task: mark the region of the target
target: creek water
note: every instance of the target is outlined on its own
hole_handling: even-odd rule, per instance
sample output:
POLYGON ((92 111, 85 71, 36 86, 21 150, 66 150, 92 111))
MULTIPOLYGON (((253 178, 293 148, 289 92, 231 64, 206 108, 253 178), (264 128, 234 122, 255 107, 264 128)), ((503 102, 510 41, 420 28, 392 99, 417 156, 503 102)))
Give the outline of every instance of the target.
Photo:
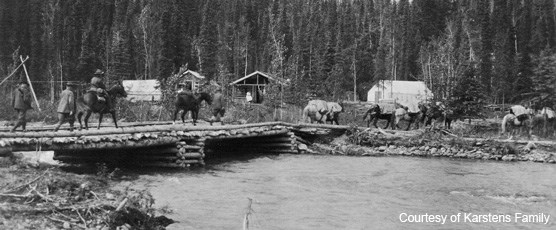
POLYGON ((167 207, 174 211, 168 217, 180 222, 168 226, 168 229, 241 229, 249 198, 253 200, 251 207, 253 212, 249 219, 249 229, 455 229, 556 229, 556 165, 524 162, 501 162, 449 159, 401 157, 360 157, 301 155, 282 155, 231 161, 208 166, 204 169, 181 172, 154 172, 138 174, 133 181, 120 182, 119 186, 129 186, 136 189, 149 189, 156 201, 155 207, 167 207), (421 215, 425 214, 448 215, 445 223, 417 223, 401 222, 408 219, 403 213, 410 215, 421 215), (548 223, 524 223, 515 217, 516 213, 551 215, 548 223), (484 220, 480 223, 468 222, 463 216, 470 212, 469 221, 475 215, 508 215, 507 222, 490 223, 493 219, 484 220), (459 221, 450 221, 450 215, 462 214, 459 221))

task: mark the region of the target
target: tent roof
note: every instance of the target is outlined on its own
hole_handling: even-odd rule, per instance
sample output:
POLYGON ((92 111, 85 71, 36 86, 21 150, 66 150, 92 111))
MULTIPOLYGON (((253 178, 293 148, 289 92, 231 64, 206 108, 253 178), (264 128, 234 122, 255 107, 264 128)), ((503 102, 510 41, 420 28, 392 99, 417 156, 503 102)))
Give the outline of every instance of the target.
POLYGON ((423 81, 401 81, 383 80, 385 81, 380 81, 371 88, 371 90, 376 87, 378 88, 382 88, 384 83, 385 92, 386 91, 391 91, 395 93, 414 94, 431 93, 431 92, 427 87, 423 81))
POLYGON ((234 81, 235 82, 230 83, 230 85, 233 85, 238 83, 253 76, 257 75, 257 74, 266 78, 273 81, 278 81, 280 84, 281 82, 280 80, 270 76, 269 74, 260 71, 256 71, 239 79, 234 81))
POLYGON ((149 80, 123 80, 122 83, 125 89, 129 96, 127 99, 131 101, 136 100, 150 100, 154 96, 156 100, 159 100, 162 93, 159 87, 160 85, 158 80, 153 79, 149 80))

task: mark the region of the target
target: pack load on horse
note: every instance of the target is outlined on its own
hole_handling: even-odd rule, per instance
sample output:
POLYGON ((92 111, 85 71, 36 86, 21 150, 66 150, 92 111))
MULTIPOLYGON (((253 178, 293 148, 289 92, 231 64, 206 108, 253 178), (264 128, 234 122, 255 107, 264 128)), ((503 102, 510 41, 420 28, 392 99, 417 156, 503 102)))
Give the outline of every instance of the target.
POLYGON ((412 124, 415 123, 418 130, 419 126, 419 122, 424 113, 421 109, 421 107, 419 107, 411 109, 407 106, 401 106, 395 110, 395 116, 394 114, 395 120, 392 129, 399 128, 399 122, 403 120, 408 121, 408 125, 405 131, 409 130, 412 124))
MULTIPOLYGON (((501 134, 505 134, 507 126, 509 126, 513 128, 518 127, 520 128, 520 133, 522 133, 524 128, 528 128, 528 135, 531 135, 533 126, 532 117, 532 111, 520 105, 515 105, 510 108, 509 114, 505 115, 502 121, 501 126, 501 134)), ((510 132, 511 135, 514 132, 510 132)))
POLYGON ((310 123, 312 123, 316 121, 318 123, 324 123, 327 119, 327 115, 329 111, 328 104, 326 101, 322 100, 310 100, 308 104, 303 110, 303 122, 304 122, 308 119, 310 119, 310 123))
POLYGON ((328 115, 327 113, 326 120, 327 122, 330 121, 330 124, 336 123, 336 125, 339 125, 339 114, 342 112, 344 112, 344 109, 341 103, 333 102, 327 102, 327 106, 329 110, 328 115))
POLYGON ((379 119, 383 120, 387 120, 387 123, 384 129, 388 128, 394 117, 395 112, 396 108, 396 104, 390 103, 375 103, 377 104, 372 104, 370 108, 368 109, 363 118, 363 121, 367 121, 367 127, 369 127, 372 121, 375 128, 378 128, 377 123, 379 119), (367 116, 369 116, 368 120, 366 120, 367 116))
POLYGON ((174 125, 179 111, 183 111, 181 115, 182 122, 185 123, 185 116, 190 110, 193 123, 195 126, 198 119, 198 113, 200 109, 201 103, 204 100, 208 105, 212 105, 212 98, 210 94, 205 92, 192 92, 186 89, 176 95, 175 108, 173 119, 174 125))
POLYGON ((120 97, 125 98, 127 94, 121 82, 118 82, 106 90, 103 81, 103 76, 104 72, 98 69, 97 69, 91 81, 91 87, 78 102, 78 107, 80 110, 77 115, 81 130, 83 127, 81 120, 84 113, 87 113, 84 119, 85 123, 85 129, 88 129, 88 120, 92 113, 99 113, 99 120, 97 129, 100 129, 100 124, 103 118, 103 114, 110 113, 117 129, 117 124, 116 113, 113 105, 116 98, 120 97))

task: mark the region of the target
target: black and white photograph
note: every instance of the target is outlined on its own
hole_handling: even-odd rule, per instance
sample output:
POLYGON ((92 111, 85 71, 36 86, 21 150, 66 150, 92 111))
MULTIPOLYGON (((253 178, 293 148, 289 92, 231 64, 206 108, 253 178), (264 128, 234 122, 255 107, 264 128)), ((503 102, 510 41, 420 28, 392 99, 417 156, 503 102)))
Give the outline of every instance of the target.
POLYGON ((0 230, 44 229, 123 230, 243 230, 524 229, 556 229, 556 0, 0 0, 0 175, 0 230))

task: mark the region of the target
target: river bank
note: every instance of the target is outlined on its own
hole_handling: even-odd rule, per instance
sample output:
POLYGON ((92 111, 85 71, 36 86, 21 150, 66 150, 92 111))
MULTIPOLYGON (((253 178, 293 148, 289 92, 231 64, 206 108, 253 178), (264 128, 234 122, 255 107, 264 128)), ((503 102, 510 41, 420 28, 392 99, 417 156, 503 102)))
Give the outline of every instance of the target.
POLYGON ((317 154, 362 156, 406 156, 429 157, 443 157, 485 160, 508 161, 527 161, 556 164, 556 142, 544 141, 510 140, 489 139, 481 138, 464 138, 450 135, 441 131, 398 132, 394 135, 379 129, 359 131, 355 129, 347 134, 337 137, 330 141, 330 137, 318 140, 308 147, 304 143, 299 151, 317 154))
POLYGON ((105 165, 99 164, 95 171, 82 174, 62 169, 58 166, 52 165, 42 162, 24 160, 18 157, 12 158, 1 157, 0 165, 0 229, 141 229, 162 229, 174 222, 164 216, 155 216, 160 211, 153 208, 154 200, 148 191, 131 189, 117 190, 112 189, 112 183, 126 178, 118 178, 118 169, 109 170, 105 165))

